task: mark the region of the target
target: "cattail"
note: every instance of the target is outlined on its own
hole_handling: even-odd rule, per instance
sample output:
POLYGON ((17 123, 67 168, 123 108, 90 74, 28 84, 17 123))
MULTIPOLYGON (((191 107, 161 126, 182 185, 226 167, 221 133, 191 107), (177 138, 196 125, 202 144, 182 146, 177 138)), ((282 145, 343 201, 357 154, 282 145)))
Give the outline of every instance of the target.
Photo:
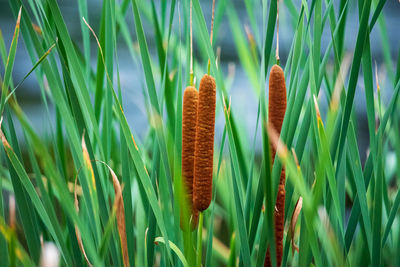
MULTIPOLYGON (((192 229, 196 228, 198 221, 198 211, 193 206, 193 183, 194 161, 195 142, 196 132, 197 111, 198 95, 196 88, 192 86, 188 86, 185 90, 183 99, 182 128, 182 173, 184 181, 186 197, 187 201, 188 209, 191 215, 191 225, 192 229)), ((182 215, 181 218, 181 228, 184 229, 182 221, 182 215)))
MULTIPOLYGON (((280 134, 285 113, 286 109, 286 88, 283 70, 280 66, 274 65, 271 69, 270 73, 269 82, 269 93, 268 116, 268 122, 275 130, 279 134, 280 134)), ((271 159, 274 160, 276 152, 275 148, 271 145, 271 159)))
MULTIPOLYGON (((280 266, 281 264, 283 252, 283 241, 284 223, 284 219, 285 197, 285 185, 283 184, 279 184, 277 199, 276 203, 276 207, 274 215, 275 229, 275 236, 276 256, 277 260, 276 262, 276 266, 280 266)), ((271 266, 270 255, 270 251, 268 247, 265 261, 264 263, 264 267, 269 267, 271 266)), ((285 173, 283 169, 281 176, 281 177, 285 175, 285 173)))
POLYGON ((195 144, 194 176, 194 185, 193 198, 194 206, 200 211, 207 209, 211 201, 212 193, 213 160, 214 138, 215 118, 216 96, 216 86, 214 78, 212 76, 205 74, 200 82, 197 115, 196 135, 195 144))
MULTIPOLYGON (((275 65, 271 68, 269 80, 269 94, 268 117, 268 122, 270 127, 274 128, 277 133, 280 134, 286 109, 286 88, 283 70, 279 65, 275 65)), ((284 218, 285 196, 285 170, 282 168, 280 179, 276 204, 276 208, 274 214, 275 235, 276 257, 277 266, 281 266, 283 246, 284 218)), ((271 266, 270 256, 270 252, 268 247, 264 266, 271 266)), ((276 149, 271 144, 271 158, 273 163, 276 153, 276 149)))

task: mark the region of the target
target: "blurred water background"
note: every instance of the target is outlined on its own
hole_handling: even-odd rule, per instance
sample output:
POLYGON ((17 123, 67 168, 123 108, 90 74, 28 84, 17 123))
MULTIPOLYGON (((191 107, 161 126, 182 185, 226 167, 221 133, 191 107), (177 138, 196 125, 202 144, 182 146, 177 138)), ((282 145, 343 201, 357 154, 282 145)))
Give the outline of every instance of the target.
MULTIPOLYGON (((228 21, 228 17, 224 16, 219 31, 215 36, 215 44, 221 47, 220 65, 226 74, 234 69, 234 76, 231 89, 229 93, 231 97, 231 106, 240 125, 243 129, 247 129, 247 140, 251 145, 254 135, 257 113, 257 98, 253 91, 249 80, 240 64, 228 21)), ((124 42, 120 40, 118 50, 120 75, 126 116, 133 132, 143 139, 149 127, 145 110, 143 94, 144 78, 142 70, 135 65, 124 42)), ((383 102, 388 102, 394 88, 390 78, 390 72, 394 71, 400 45, 400 3, 396 0, 388 0, 383 11, 388 39, 392 62, 391 70, 384 66, 384 56, 382 52, 382 37, 377 23, 371 34, 371 43, 372 59, 376 61, 381 89, 383 102)), ((47 113, 40 94, 40 89, 33 73, 16 92, 19 102, 31 121, 35 129, 45 137, 48 132, 49 127, 54 127, 55 115, 49 119, 54 123, 49 123, 47 113)), ((358 136, 361 157, 364 161, 369 142, 363 81, 360 80, 356 89, 355 106, 359 131, 358 136)), ((58 2, 71 36, 78 45, 82 48, 81 28, 77 0, 63 0, 58 2)), ((280 11, 280 54, 283 67, 294 35, 290 14, 282 3, 280 11)), ((358 12, 357 1, 350 0, 345 39, 345 51, 351 54, 354 49, 358 28, 358 12)), ((32 67, 21 33, 18 46, 13 75, 14 82, 19 83, 32 67)), ((11 42, 15 25, 15 19, 11 11, 7 0, 0 0, 0 27, 8 49, 11 42)), ((97 33, 101 12, 101 5, 98 0, 88 0, 89 22, 97 33)), ((144 28, 151 53, 156 63, 156 49, 154 41, 154 32, 146 16, 142 14, 142 18, 145 22, 144 28)), ((243 27, 250 24, 243 1, 235 0, 229 0, 234 3, 243 27)), ((321 54, 324 52, 331 38, 330 30, 327 22, 323 33, 321 54)), ((203 1, 201 3, 208 25, 211 18, 211 0, 203 1)), ((216 141, 219 142, 224 123, 222 112, 217 119, 217 132, 216 141)), ((91 36, 91 52, 93 67, 96 63, 97 54, 97 45, 91 36)), ((127 20, 132 36, 135 36, 131 7, 128 7, 127 20)), ((262 28, 261 0, 257 16, 260 29, 262 28)), ((321 110, 327 109, 325 99, 321 96, 321 110)), ((173 31, 178 34, 178 20, 176 15, 173 31)), ((294 0, 295 6, 300 6, 301 0, 294 0)), ((335 1, 335 9, 337 15, 339 1, 335 1)), ((0 74, 4 76, 4 67, 0 65, 0 74)), ((261 138, 258 134, 256 142, 261 144, 261 138)), ((194 54, 200 59, 199 52, 194 54)), ((50 105, 50 115, 53 109, 50 105)), ((259 149, 262 145, 255 145, 259 149)))

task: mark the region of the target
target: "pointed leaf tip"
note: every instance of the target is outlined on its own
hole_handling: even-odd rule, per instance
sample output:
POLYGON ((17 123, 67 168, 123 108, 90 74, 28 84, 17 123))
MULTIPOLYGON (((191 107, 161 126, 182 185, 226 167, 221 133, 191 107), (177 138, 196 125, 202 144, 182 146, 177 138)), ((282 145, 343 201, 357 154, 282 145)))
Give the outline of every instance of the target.
POLYGON ((17 20, 16 27, 20 27, 21 14, 22 8, 22 4, 19 10, 17 20))

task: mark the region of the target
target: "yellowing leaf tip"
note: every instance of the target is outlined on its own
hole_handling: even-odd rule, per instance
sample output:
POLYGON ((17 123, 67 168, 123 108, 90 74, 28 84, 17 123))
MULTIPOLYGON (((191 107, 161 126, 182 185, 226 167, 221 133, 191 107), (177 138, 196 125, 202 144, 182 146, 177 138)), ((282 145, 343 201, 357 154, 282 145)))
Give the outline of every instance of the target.
POLYGON ((19 10, 17 20, 16 27, 20 27, 20 23, 21 17, 22 5, 19 10))

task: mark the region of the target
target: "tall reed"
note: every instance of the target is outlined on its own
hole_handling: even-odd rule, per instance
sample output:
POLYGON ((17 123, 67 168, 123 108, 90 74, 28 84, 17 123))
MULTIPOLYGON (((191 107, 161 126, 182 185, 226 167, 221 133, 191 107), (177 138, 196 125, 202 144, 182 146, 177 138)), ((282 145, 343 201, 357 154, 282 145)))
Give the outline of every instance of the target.
MULTIPOLYGON (((198 92, 194 86, 189 86, 184 90, 182 113, 182 173, 185 187, 185 191, 188 208, 187 210, 190 212, 191 218, 191 226, 193 230, 196 227, 198 222, 198 210, 193 207, 193 183, 194 161, 194 157, 196 132, 197 112, 198 96, 198 92)), ((182 221, 182 213, 181 216, 181 228, 184 229, 182 221)))
MULTIPOLYGON (((287 100, 286 93, 285 77, 282 69, 279 65, 275 65, 271 68, 269 80, 269 93, 268 116, 268 123, 276 132, 280 134, 284 117, 285 116, 287 100)), ((282 168, 280 179, 274 215, 275 239, 277 266, 281 266, 283 247, 284 218, 285 196, 285 170, 282 168)), ((264 266, 271 266, 270 251, 268 247, 265 260, 264 266)), ((271 158, 273 164, 276 152, 276 149, 271 144, 271 158)))
POLYGON ((194 206, 200 211, 207 209, 211 201, 212 195, 213 158, 214 144, 215 115, 216 99, 216 84, 214 78, 206 73, 200 81, 197 115, 196 135, 195 144, 194 178, 194 185, 193 198, 194 206))

